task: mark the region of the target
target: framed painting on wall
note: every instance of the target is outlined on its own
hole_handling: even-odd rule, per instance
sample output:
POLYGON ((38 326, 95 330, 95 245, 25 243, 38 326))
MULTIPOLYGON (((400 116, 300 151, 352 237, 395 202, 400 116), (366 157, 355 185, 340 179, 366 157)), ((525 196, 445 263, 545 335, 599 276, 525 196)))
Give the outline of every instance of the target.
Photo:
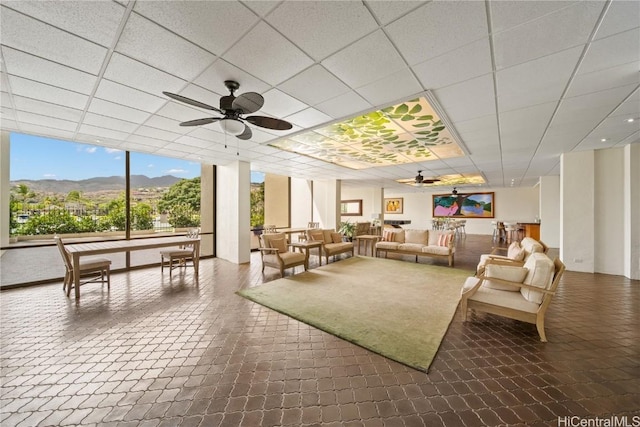
POLYGON ((384 198, 384 214, 403 214, 403 198, 384 198))
POLYGON ((451 194, 437 194, 433 195, 433 217, 476 218, 494 218, 495 197, 494 192, 484 192, 482 193, 470 193, 453 195, 451 194))

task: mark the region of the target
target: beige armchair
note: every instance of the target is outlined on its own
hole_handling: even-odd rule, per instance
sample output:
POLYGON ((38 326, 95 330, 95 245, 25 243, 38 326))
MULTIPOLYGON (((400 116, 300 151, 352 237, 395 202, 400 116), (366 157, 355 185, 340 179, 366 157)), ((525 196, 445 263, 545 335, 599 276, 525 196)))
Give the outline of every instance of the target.
POLYGON ((304 266, 305 272, 308 268, 308 261, 305 254, 288 250, 289 246, 285 233, 273 233, 269 234, 261 234, 259 241, 259 248, 262 264, 262 273, 265 267, 270 267, 279 269, 282 276, 284 277, 284 269, 293 268, 300 265, 304 266))
POLYGON ((565 268, 564 264, 557 258, 553 261, 543 253, 532 253, 523 266, 498 264, 490 261, 486 264, 484 273, 476 277, 470 277, 466 280, 462 290, 461 306, 463 321, 467 321, 467 313, 469 309, 493 314, 529 323, 535 324, 542 342, 547 342, 544 326, 545 313, 557 288, 565 268))
POLYGON ((532 253, 547 253, 548 247, 542 242, 526 236, 521 242, 515 241, 510 244, 508 248, 495 247, 490 254, 482 254, 478 263, 476 273, 477 277, 483 273, 486 265, 489 260, 495 263, 501 263, 508 265, 522 266, 532 253))

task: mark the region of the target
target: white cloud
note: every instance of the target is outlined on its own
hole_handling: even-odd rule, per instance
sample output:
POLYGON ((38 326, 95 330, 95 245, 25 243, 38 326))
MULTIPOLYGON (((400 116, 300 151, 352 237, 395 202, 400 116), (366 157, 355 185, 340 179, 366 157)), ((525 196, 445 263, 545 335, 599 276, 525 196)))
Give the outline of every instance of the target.
POLYGON ((43 174, 43 177, 46 178, 54 178, 57 176, 54 174, 43 174))
POLYGON ((147 167, 149 168, 153 168, 156 166, 153 164, 148 164, 147 167))
POLYGON ((97 151, 97 147, 88 147, 84 150, 88 153, 92 154, 96 152, 97 151))
POLYGON ((118 153, 123 151, 123 150, 112 148, 104 148, 105 152, 109 154, 118 153))
POLYGON ((183 169, 171 169, 166 171, 167 174, 183 174, 188 173, 188 171, 183 169))

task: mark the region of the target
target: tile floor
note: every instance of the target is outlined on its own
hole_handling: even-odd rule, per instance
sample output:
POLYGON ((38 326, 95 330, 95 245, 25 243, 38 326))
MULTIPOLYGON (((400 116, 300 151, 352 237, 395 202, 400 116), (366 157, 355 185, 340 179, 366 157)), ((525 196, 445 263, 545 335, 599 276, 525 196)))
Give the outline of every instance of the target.
MULTIPOLYGON (((60 283, 8 290, 0 292, 1 326, 0 425, 5 426, 49 426, 78 425, 127 426, 432 426, 558 425, 558 417, 600 418, 614 416, 640 416, 640 282, 616 276, 567 272, 547 314, 548 344, 540 343, 534 326, 485 314, 473 315, 471 321, 463 324, 458 311, 428 374, 418 372, 239 297, 234 292, 240 288, 258 285, 278 277, 277 270, 268 269, 262 276, 258 254, 253 254, 251 265, 236 265, 217 259, 202 260, 199 284, 194 284, 191 270, 172 279, 160 275, 160 267, 114 274, 110 292, 97 283, 84 286, 80 302, 65 298, 60 283)), ((473 270, 480 254, 491 250, 491 237, 471 235, 459 242, 455 267, 473 270)))

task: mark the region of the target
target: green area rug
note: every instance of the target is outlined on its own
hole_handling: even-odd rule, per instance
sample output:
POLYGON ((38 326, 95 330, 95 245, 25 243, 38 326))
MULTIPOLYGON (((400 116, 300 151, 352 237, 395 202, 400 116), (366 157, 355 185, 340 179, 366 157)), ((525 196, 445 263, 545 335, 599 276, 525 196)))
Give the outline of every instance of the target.
POLYGON ((445 267, 420 264, 403 261, 356 256, 292 276, 269 282, 253 288, 238 291, 239 295, 310 325, 413 368, 427 372, 455 313, 464 281, 472 273, 468 271, 445 267))

